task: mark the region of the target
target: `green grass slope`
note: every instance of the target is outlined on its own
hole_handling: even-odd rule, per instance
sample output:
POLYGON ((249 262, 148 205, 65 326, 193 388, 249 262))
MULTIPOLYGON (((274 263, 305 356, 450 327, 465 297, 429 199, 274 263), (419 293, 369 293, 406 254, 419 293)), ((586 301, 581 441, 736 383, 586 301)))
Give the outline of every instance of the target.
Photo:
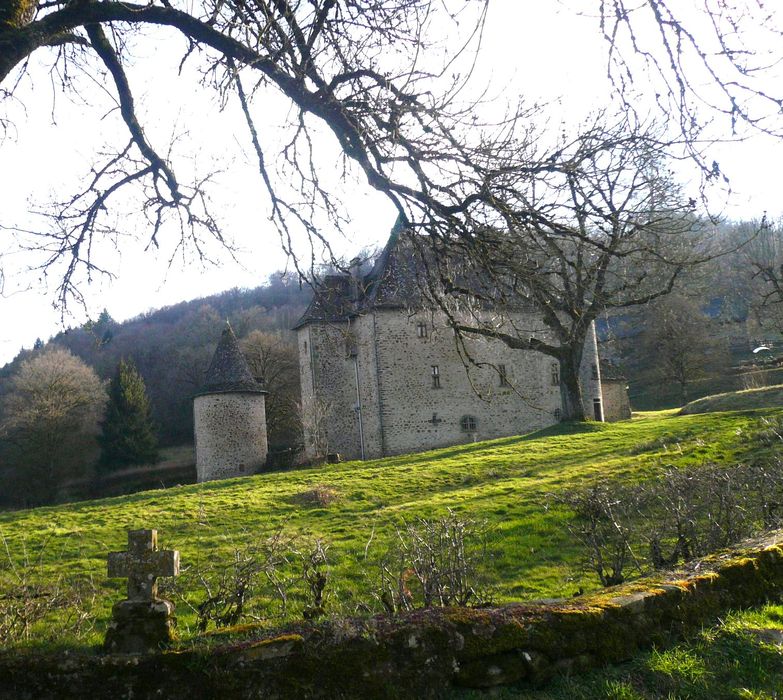
MULTIPOLYGON (((500 601, 570 595, 580 587, 595 589, 596 582, 580 573, 576 564, 581 554, 564 529, 564 512, 548 507, 548 493, 615 477, 642 478, 658 463, 688 467, 709 461, 728 462, 744 459, 758 447, 746 437, 770 411, 677 416, 669 412, 643 414, 634 420, 613 424, 563 425, 528 435, 361 463, 355 462, 194 485, 88 502, 0 514, 0 535, 7 554, 0 553, 0 572, 28 563, 36 575, 54 581, 59 577, 90 576, 98 591, 87 612, 98 621, 89 643, 99 642, 112 603, 124 597, 125 580, 106 580, 106 552, 125 549, 127 529, 157 528, 161 548, 179 548, 184 566, 230 560, 232 548, 281 529, 324 539, 329 545, 332 603, 340 602, 339 612, 351 612, 371 600, 365 552, 372 536, 371 552, 382 551, 395 537, 394 525, 419 517, 437 517, 451 509, 462 515, 487 519, 494 529, 490 555, 500 601), (320 485, 329 488, 338 498, 324 508, 305 503, 303 496, 320 485)), ((60 629, 53 641, 51 628, 41 627, 32 633, 29 644, 68 643, 68 633, 60 629)), ((183 636, 194 620, 182 605, 178 608, 183 636)))
POLYGON ((773 386, 712 395, 688 403, 681 410, 681 414, 685 415, 724 411, 735 411, 779 407, 783 406, 783 384, 773 386))

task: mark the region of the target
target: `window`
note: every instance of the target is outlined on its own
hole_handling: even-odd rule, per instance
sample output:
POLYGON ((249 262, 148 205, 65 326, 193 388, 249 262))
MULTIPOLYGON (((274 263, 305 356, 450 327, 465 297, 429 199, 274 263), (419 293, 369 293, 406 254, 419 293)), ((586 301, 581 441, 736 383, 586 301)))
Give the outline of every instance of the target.
POLYGON ((597 364, 593 363, 591 366, 591 379, 594 380, 598 380, 599 378, 598 372, 598 368, 597 364))
POLYGON ((432 388, 437 389, 441 387, 440 381, 439 366, 437 365, 432 365, 431 368, 432 388))
POLYGON ((594 398, 593 402, 594 408, 594 414, 595 420, 599 422, 603 422, 603 414, 601 402, 601 398, 594 398))
POLYGON ((553 413, 554 417, 556 421, 560 421, 562 418, 562 412, 560 408, 556 408, 553 413))
POLYGON ((428 328, 426 323, 421 322, 417 324, 417 337, 422 338, 426 338, 428 335, 428 328))
POLYGON ((476 418, 471 415, 464 415, 460 420, 460 427, 463 432, 471 433, 476 432, 477 426, 476 418))
POLYGON ((508 387, 509 383, 507 373, 507 369, 505 364, 498 364, 497 369, 499 375, 500 387, 508 387))
POLYGON ((349 332, 345 337, 345 353, 347 358, 353 358, 358 355, 358 351, 356 338, 354 334, 349 332))
POLYGON ((551 380, 553 386, 560 386, 560 369, 558 363, 552 363, 551 368, 551 380))

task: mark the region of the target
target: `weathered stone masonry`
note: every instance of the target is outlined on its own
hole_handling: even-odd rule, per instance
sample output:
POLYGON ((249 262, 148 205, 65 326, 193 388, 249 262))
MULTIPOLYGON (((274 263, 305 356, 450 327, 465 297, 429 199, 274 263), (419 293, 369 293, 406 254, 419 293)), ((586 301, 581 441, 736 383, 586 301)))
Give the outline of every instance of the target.
MULTIPOLYGON (((557 360, 540 353, 511 349, 502 342, 484 338, 466 341, 471 355, 488 366, 467 368, 456 347, 455 338, 441 315, 411 303, 402 287, 416 282, 402 279, 394 235, 370 275, 334 275, 328 278, 297 326, 303 408, 321 413, 322 445, 310 435, 305 437, 309 457, 325 450, 341 453, 346 458, 372 458, 524 433, 551 425, 561 420, 562 405, 557 360)), ((595 329, 590 328, 580 373, 586 415, 603 421, 603 404, 595 329)), ((513 315, 514 329, 529 329, 530 337, 547 338, 549 333, 535 311, 516 311, 513 315)), ((305 420, 306 431, 313 431, 314 420, 305 420)))
POLYGON ((224 331, 206 376, 205 382, 200 392, 194 399, 194 426, 197 480, 200 482, 246 475, 259 471, 265 464, 267 453, 267 438, 265 408, 265 392, 252 376, 231 327, 227 327, 224 331))

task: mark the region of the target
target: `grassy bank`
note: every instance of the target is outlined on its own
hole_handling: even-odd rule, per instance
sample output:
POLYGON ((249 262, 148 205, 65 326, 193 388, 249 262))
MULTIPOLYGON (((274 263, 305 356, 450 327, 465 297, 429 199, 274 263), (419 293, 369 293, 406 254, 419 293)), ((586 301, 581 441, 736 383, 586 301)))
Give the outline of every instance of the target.
MULTIPOLYGON (((184 567, 230 560, 234 548, 281 530, 322 539, 329 544, 331 603, 335 612, 354 612, 370 605, 374 571, 369 561, 394 540, 394 526, 419 517, 435 517, 453 510, 463 516, 487 519, 494 529, 488 560, 497 586, 497 601, 571 595, 579 589, 592 590, 597 582, 578 571, 579 549, 563 529, 565 513, 548 507, 548 493, 615 477, 642 478, 660 463, 688 467, 709 461, 728 462, 744 459, 760 447, 744 438, 769 411, 678 416, 668 412, 644 414, 632 421, 615 424, 562 425, 535 434, 362 463, 357 462, 269 474, 21 512, 0 514, 0 532, 8 552, 3 567, 27 568, 33 578, 54 581, 63 576, 89 578, 97 590, 87 612, 98 623, 83 643, 99 642, 112 603, 124 596, 124 581, 105 579, 106 552, 124 549, 128 528, 158 528, 161 547, 179 549, 184 567), (309 496, 319 489, 327 489, 334 499, 323 505, 309 496)), ((27 643, 31 645, 69 644, 67 626, 38 624, 27 643)), ((180 604, 181 633, 186 638, 195 618, 180 604)))
MULTIPOLYGON (((673 647, 639 654, 631 661, 620 666, 555 679, 552 684, 541 690, 507 688, 493 692, 493 697, 502 700, 592 700, 598 698, 609 700, 650 700, 662 698, 688 698, 692 700, 714 700, 728 698, 771 699, 783 696, 783 605, 769 605, 760 609, 732 613, 717 624, 673 647)), ((487 695, 475 692, 460 692, 453 695, 456 700, 479 700, 487 695)))
POLYGON ((765 408, 783 407, 783 385, 776 385, 767 387, 724 393, 705 397, 688 403, 682 408, 681 413, 685 415, 711 412, 749 410, 765 408))

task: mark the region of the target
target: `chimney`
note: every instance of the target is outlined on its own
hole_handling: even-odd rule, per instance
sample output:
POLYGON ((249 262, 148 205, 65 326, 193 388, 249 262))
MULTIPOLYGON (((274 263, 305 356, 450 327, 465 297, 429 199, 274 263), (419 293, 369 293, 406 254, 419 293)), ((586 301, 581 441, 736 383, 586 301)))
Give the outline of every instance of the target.
POLYGON ((355 257, 350 262, 349 271, 351 279, 351 293, 352 299, 355 303, 359 300, 361 289, 361 269, 362 261, 360 257, 355 257))

